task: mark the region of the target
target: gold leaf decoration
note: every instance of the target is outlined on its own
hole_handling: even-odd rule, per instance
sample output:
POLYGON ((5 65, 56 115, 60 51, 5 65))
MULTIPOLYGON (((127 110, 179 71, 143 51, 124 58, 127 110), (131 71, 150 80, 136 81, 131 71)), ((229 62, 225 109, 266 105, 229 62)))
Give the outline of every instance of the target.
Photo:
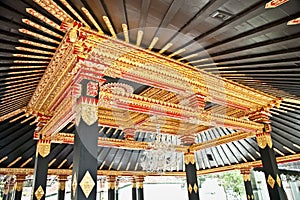
POLYGON ((274 178, 270 175, 269 174, 267 181, 267 182, 272 189, 274 188, 275 182, 274 178))
POLYGON ((281 180, 278 174, 277 173, 276 180, 279 187, 282 187, 281 180))
POLYGON ((188 187, 189 193, 192 193, 193 188, 192 187, 190 183, 188 187))
POLYGON ((49 140, 39 140, 37 146, 37 151, 43 158, 49 155, 50 154, 51 146, 51 141, 49 140))
POLYGON ((195 160, 194 155, 193 153, 189 153, 184 155, 185 164, 188 165, 189 163, 194 164, 195 164, 195 160))
POLYGON ((195 193, 198 193, 198 186, 195 184, 197 183, 195 183, 193 188, 195 193))
POLYGON ((86 197, 87 198, 88 198, 95 185, 95 183, 89 172, 90 171, 86 171, 85 175, 84 176, 79 185, 80 185, 81 188, 86 197))
POLYGON ((37 200, 43 199, 41 198, 43 197, 45 193, 42 187, 43 186, 39 186, 35 193, 35 196, 37 200))

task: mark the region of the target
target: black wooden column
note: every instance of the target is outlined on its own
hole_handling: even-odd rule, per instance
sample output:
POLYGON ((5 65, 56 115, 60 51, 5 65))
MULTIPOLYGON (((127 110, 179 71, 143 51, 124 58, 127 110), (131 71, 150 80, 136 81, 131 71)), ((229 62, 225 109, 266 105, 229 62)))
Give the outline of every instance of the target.
POLYGON ((99 181, 99 199, 101 200, 104 192, 105 179, 103 178, 102 177, 99 181))
POLYGON ((195 160, 194 155, 194 153, 189 152, 184 155, 185 167, 187 183, 188 194, 189 200, 199 200, 199 192, 197 178, 197 173, 195 160))
POLYGON ((108 189, 108 200, 115 200, 115 189, 116 177, 114 176, 109 176, 107 177, 108 189))
POLYGON ((137 200, 137 195, 136 182, 134 177, 133 176, 131 180, 132 182, 132 200, 137 200))
POLYGON ((254 200, 253 190, 251 184, 250 173, 250 169, 241 169, 241 173, 243 177, 244 183, 246 194, 247 200, 254 200))
POLYGON ((2 199, 4 200, 8 199, 7 198, 9 187, 9 185, 7 184, 9 184, 7 180, 6 181, 4 185, 3 195, 2 199))
POLYGON ((64 200, 65 198, 65 187, 67 179, 68 176, 64 175, 60 175, 59 177, 58 175, 58 200, 64 200))
POLYGON ((47 177, 48 171, 49 157, 48 155, 50 154, 51 144, 49 140, 44 140, 40 139, 37 143, 37 147, 36 154, 34 170, 33 185, 33 191, 32 189, 33 195, 33 200, 45 200, 46 191, 47 177))
POLYGON ((138 199, 139 200, 144 200, 144 190, 143 186, 144 178, 143 176, 139 176, 135 178, 136 182, 137 193, 138 199))
POLYGON ((16 185, 15 198, 13 199, 17 200, 21 200, 22 198, 22 196, 23 184, 26 178, 26 175, 16 175, 16 185))
POLYGON ((8 191, 8 193, 6 199, 8 200, 12 200, 14 199, 15 185, 15 180, 12 175, 9 180, 9 183, 8 188, 9 186, 8 191))
MULTIPOLYGON (((87 200, 85 199, 95 200, 97 191, 97 160, 98 138, 99 129, 98 124, 98 109, 97 105, 98 101, 99 83, 95 77, 86 74, 87 70, 81 69, 78 73, 75 82, 73 92, 74 97, 76 98, 74 107, 76 115, 75 116, 76 127, 74 145, 73 165, 72 180, 72 199, 75 200, 87 200)), ((92 70, 87 73, 93 74, 92 70)))
POLYGON ((261 111, 251 114, 249 117, 250 120, 261 123, 264 125, 262 132, 257 134, 256 138, 261 156, 264 171, 268 189, 270 200, 287 200, 286 196, 285 196, 281 181, 277 163, 276 161, 275 154, 273 149, 273 145, 271 135, 271 127, 269 119, 269 115, 268 110, 261 110, 261 111))
POLYGON ((116 179, 116 183, 115 192, 115 200, 119 200, 119 181, 120 180, 116 179))

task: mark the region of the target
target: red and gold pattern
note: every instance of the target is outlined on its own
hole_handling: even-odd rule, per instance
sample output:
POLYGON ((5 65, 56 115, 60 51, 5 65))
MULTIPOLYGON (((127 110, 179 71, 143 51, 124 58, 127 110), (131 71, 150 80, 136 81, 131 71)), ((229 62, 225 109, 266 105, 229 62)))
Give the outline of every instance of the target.
POLYGON ((275 8, 289 1, 290 0, 272 0, 266 4, 265 6, 266 10, 268 8, 275 8))
POLYGON ((295 25, 300 24, 300 17, 289 21, 287 24, 288 25, 295 25))
POLYGON ((74 20, 70 15, 65 12, 62 8, 57 5, 54 1, 50 0, 35 0, 33 1, 42 7, 54 16, 61 21, 66 21, 70 22, 74 20))
POLYGON ((60 30, 60 26, 48 18, 41 14, 35 10, 31 8, 26 8, 26 12, 32 15, 38 19, 57 29, 58 30, 60 30))

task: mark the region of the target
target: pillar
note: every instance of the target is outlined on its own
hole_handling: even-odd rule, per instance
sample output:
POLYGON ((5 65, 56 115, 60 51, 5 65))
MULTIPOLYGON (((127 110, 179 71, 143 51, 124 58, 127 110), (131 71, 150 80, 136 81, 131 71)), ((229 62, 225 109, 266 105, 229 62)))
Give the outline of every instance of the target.
POLYGON ((107 177, 108 189, 108 200, 115 200, 115 187, 116 177, 114 176, 109 176, 107 177))
MULTIPOLYGON (((100 80, 96 77, 93 76, 94 71, 90 71, 86 69, 81 68, 74 79, 73 92, 75 116, 76 127, 74 143, 73 165, 72 178, 72 191, 71 195, 73 200, 95 200, 97 192, 97 161, 98 139, 99 128, 98 125, 98 109, 97 105, 98 101, 99 85, 100 80)), ((101 85, 105 81, 101 79, 101 85)))
POLYGON ((241 175, 242 173, 245 188, 247 200, 254 200, 253 190, 252 189, 250 175, 250 169, 241 169, 241 175))
POLYGON ((15 200, 21 200, 22 198, 23 184, 26 179, 26 175, 16 175, 16 187, 15 196, 15 200))
POLYGON ((103 195, 104 189, 105 179, 103 178, 101 178, 99 182, 100 182, 99 187, 99 199, 102 200, 102 196, 104 199, 103 195))
POLYGON ((187 152, 189 153, 185 153, 184 157, 186 174, 187 184, 188 194, 189 200, 199 200, 199 191, 197 179, 197 173, 195 160, 194 153, 192 152, 187 152))
POLYGON ((263 167, 267 184, 268 192, 269 192, 270 200, 287 200, 285 193, 284 195, 284 190, 282 186, 282 182, 281 181, 277 163, 276 161, 275 154, 273 149, 273 145, 271 135, 271 127, 269 117, 270 115, 268 110, 264 109, 254 113, 249 116, 249 119, 255 122, 261 123, 265 126, 264 127, 262 131, 256 135, 256 139, 258 144, 262 162, 263 167))
POLYGON ((2 199, 5 200, 7 199, 9 188, 9 180, 7 180, 11 178, 8 176, 7 176, 4 186, 3 196, 2 199))
POLYGON ((137 195, 136 182, 134 177, 131 178, 132 184, 132 200, 137 200, 137 195))
POLYGON ((68 176, 64 175, 60 175, 59 177, 58 175, 58 200, 64 200, 65 198, 65 189, 66 183, 68 176))
POLYGON ((12 200, 14 199, 15 185, 15 178, 14 180, 13 176, 10 176, 8 184, 8 193, 6 199, 8 200, 12 200))
POLYGON ((143 186, 144 178, 143 176, 139 176, 135 178, 136 182, 137 194, 138 200, 144 200, 144 191, 143 186))
POLYGON ((49 156, 51 148, 51 141, 49 140, 44 140, 40 139, 37 143, 36 155, 34 168, 33 187, 33 191, 32 189, 33 195, 33 200, 45 200, 46 192, 47 176, 48 172, 49 156))
POLYGON ((116 183, 115 192, 116 196, 115 194, 115 200, 119 200, 119 181, 117 178, 116 183))

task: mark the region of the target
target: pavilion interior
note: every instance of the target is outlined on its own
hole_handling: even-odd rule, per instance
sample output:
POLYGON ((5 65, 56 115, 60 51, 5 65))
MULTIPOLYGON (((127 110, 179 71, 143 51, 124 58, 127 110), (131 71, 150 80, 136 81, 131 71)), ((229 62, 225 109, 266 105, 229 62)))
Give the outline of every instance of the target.
MULTIPOLYGON (((194 73, 195 78, 201 74, 211 74, 221 80, 253 92, 243 96, 246 104, 226 97, 232 93, 215 94, 214 86, 229 89, 220 82, 214 84, 202 106, 202 111, 242 120, 246 123, 255 106, 263 104, 269 108, 273 148, 277 161, 282 164, 282 170, 300 172, 299 162, 300 156, 300 0, 290 0, 274 8, 265 8, 267 1, 257 0, 248 1, 232 0, 9 0, 1 0, 0 5, 0 167, 0 175, 11 175, 15 172, 28 170, 30 176, 34 170, 37 142, 37 134, 41 129, 41 110, 35 109, 34 95, 41 94, 41 81, 55 56, 69 33, 61 28, 62 22, 79 21, 85 28, 105 37, 109 41, 119 41, 123 45, 129 44, 130 48, 156 56, 165 62, 173 62, 178 66, 182 66, 183 73, 194 73), (223 95, 224 99, 215 100, 223 95)), ((145 150, 144 146, 151 142, 159 124, 161 131, 175 138, 194 140, 196 166, 198 175, 240 169, 246 167, 261 169, 261 156, 254 131, 244 128, 240 129, 235 126, 212 121, 196 125, 190 122, 180 120, 173 116, 165 117, 148 112, 142 113, 123 109, 118 107, 110 108, 99 106, 98 113, 99 131, 99 144, 97 157, 99 175, 119 174, 120 176, 147 175, 140 162, 145 150), (134 144, 126 143, 124 129, 125 123, 140 125, 133 136, 134 144)), ((58 136, 51 146, 49 169, 57 175, 61 169, 72 172, 73 162, 73 142, 65 142, 64 137, 72 137, 76 131, 75 118, 70 117, 55 130, 58 136)), ((100 88, 116 84, 128 88, 134 94, 176 105, 185 105, 186 95, 178 95, 173 91, 137 80, 110 75, 108 72, 103 76, 106 81, 100 88)), ((164 174, 183 176, 185 169, 183 152, 179 154, 175 169, 164 174)), ((184 149, 187 145, 177 142, 177 149, 184 149)), ((55 108, 50 117, 60 115, 55 108)), ((193 92, 193 87, 184 89, 193 92)), ((102 43, 97 48, 105 47, 102 43)), ((208 79, 207 84, 212 84, 208 79)))

